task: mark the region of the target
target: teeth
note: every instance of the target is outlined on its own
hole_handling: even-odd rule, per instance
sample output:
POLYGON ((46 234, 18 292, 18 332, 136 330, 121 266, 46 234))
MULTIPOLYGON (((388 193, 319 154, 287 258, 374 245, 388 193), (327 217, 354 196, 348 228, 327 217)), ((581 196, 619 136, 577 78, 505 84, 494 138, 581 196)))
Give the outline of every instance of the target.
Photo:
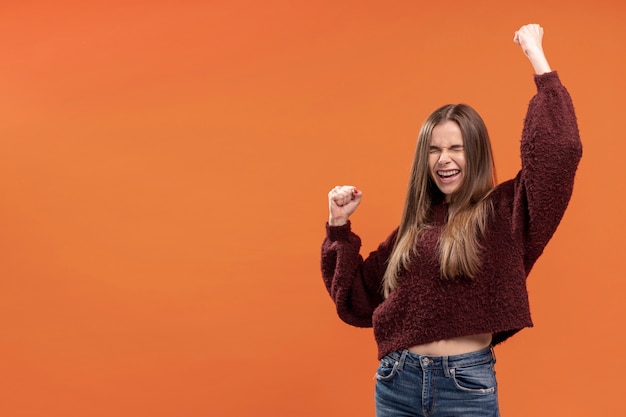
POLYGON ((437 172, 439 176, 444 177, 450 177, 455 175, 459 173, 461 171, 457 170, 453 170, 455 171, 439 171, 437 172))

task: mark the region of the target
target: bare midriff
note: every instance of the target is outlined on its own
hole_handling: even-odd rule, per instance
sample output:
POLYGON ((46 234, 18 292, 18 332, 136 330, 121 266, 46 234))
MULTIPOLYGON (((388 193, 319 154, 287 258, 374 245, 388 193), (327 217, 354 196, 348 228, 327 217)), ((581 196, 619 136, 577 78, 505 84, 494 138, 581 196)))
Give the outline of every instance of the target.
POLYGON ((463 354, 480 350, 490 346, 492 341, 492 334, 488 333, 484 333, 441 340, 421 345, 417 345, 409 348, 409 352, 420 355, 439 356, 446 356, 463 354))

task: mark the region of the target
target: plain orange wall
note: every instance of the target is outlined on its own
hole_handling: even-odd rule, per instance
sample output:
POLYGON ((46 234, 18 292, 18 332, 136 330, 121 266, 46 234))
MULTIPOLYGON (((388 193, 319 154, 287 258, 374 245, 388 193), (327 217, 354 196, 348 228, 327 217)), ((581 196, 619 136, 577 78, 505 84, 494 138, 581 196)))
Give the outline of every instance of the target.
POLYGON ((58 2, 44 1, 2 2, 0 17, 0 417, 372 416, 376 353, 371 329, 350 328, 338 319, 319 275, 319 250, 327 213, 326 193, 333 185, 349 183, 364 189, 364 200, 353 220, 368 253, 398 224, 417 129, 433 108, 448 102, 467 102, 479 110, 490 128, 500 181, 512 177, 519 167, 518 142, 526 106, 534 91, 531 67, 511 38, 520 25, 539 21, 546 29, 544 45, 551 62, 574 98, 585 148, 573 199, 560 228, 530 276, 529 288, 535 325, 496 349, 503 416, 624 416, 625 288, 622 250, 626 207, 624 176, 625 2, 564 0, 421 2, 411 0, 361 1, 174 1, 58 2))

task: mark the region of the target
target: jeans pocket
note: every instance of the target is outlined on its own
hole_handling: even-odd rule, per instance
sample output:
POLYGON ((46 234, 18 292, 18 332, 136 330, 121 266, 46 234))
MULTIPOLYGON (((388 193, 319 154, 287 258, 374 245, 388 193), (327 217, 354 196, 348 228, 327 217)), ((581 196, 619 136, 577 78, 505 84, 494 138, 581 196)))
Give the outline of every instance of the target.
POLYGON ((493 363, 493 362, 450 369, 450 373, 456 387, 461 391, 479 394, 490 394, 495 392, 497 385, 493 363))
POLYGON ((387 356, 384 356, 381 360, 376 372, 375 376, 376 380, 381 381, 388 381, 392 379, 396 375, 398 371, 399 362, 398 361, 387 356))

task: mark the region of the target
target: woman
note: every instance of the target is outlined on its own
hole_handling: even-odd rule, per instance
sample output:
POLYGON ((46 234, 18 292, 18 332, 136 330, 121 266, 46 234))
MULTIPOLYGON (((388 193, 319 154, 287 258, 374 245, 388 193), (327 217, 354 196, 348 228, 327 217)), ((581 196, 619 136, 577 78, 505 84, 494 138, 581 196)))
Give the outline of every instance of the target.
POLYGON ((538 24, 522 26, 515 34, 514 41, 520 46, 534 68, 537 93, 530 102, 522 133, 521 148, 522 168, 514 179, 495 186, 494 166, 489 138, 483 121, 471 107, 464 105, 444 105, 428 117, 420 131, 400 226, 365 260, 359 255, 360 238, 352 232, 349 218, 361 201, 362 192, 351 186, 336 187, 329 192, 329 219, 322 249, 322 275, 341 319, 355 326, 374 328, 380 362, 376 377, 376 413, 377 417, 398 416, 498 416, 497 386, 494 369, 495 359, 492 348, 525 327, 532 327, 525 281, 532 267, 558 226, 571 196, 575 174, 582 151, 573 105, 556 72, 552 72, 542 48, 543 30, 538 24))

